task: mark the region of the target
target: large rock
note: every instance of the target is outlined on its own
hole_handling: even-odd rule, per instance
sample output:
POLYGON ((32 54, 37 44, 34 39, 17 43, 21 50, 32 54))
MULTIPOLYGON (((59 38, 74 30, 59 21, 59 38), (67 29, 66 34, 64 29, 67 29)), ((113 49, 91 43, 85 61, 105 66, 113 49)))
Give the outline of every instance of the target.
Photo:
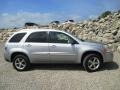
POLYGON ((16 30, 12 29, 5 29, 7 30, 2 30, 0 34, 0 42, 3 42, 7 40, 9 36, 10 37, 16 30))
POLYGON ((110 32, 115 36, 116 34, 117 36, 118 31, 119 30, 114 30, 110 32))
POLYGON ((1 32, 0 35, 0 40, 2 40, 3 36, 1 32))
POLYGON ((117 49, 117 50, 120 54, 120 44, 117 49))

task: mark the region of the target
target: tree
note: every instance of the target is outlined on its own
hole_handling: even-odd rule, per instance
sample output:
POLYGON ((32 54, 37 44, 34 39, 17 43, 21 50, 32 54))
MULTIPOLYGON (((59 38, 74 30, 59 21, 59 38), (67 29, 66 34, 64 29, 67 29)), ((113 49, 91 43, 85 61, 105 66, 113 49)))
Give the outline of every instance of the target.
POLYGON ((107 11, 103 12, 99 18, 104 18, 111 14, 111 11, 107 11))
POLYGON ((52 21, 51 24, 60 24, 60 22, 58 21, 52 21))
POLYGON ((27 26, 38 26, 38 24, 30 22, 26 22, 25 24, 25 28, 27 26))
POLYGON ((118 10, 118 13, 120 13, 120 10, 118 10))

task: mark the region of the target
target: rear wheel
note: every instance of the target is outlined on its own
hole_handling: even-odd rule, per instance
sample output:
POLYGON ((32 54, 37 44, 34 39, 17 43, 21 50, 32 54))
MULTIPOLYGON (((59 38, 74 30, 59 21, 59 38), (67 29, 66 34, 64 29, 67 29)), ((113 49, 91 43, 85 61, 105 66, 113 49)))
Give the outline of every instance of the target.
POLYGON ((29 69, 30 65, 30 62, 27 56, 23 55, 16 55, 13 59, 13 67, 18 71, 23 71, 29 69))
POLYGON ((102 61, 100 56, 95 54, 89 54, 84 58, 83 62, 83 65, 86 71, 87 70, 89 72, 93 72, 99 70, 102 64, 102 61))

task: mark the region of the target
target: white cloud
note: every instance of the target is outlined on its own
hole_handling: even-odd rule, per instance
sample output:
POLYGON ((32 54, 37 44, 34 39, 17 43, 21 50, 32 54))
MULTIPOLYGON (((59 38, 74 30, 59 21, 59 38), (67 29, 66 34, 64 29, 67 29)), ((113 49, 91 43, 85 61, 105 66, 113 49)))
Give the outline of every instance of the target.
POLYGON ((74 20, 77 21, 81 20, 81 16, 79 15, 70 15, 69 18, 74 20))
POLYGON ((5 16, 9 15, 7 14, 9 13, 3 13, 0 15, 5 16))
POLYGON ((57 16, 51 13, 38 13, 24 12, 17 12, 19 13, 12 14, 4 13, 0 14, 0 19, 1 23, 0 24, 0 28, 4 28, 7 27, 5 28, 10 27, 22 27, 23 26, 25 22, 32 22, 40 24, 47 24, 55 19, 57 16))
POLYGON ((91 15, 90 14, 89 19, 95 19, 99 16, 95 15, 91 15))
POLYGON ((61 14, 57 15, 59 14, 49 13, 41 13, 37 12, 39 13, 35 12, 36 13, 32 12, 25 12, 21 11, 13 14, 7 13, 1 13, 0 15, 0 19, 1 23, 0 24, 0 28, 4 28, 15 27, 23 27, 26 21, 27 22, 33 22, 39 24, 46 24, 51 23, 49 22, 56 20, 61 21, 65 22, 64 21, 68 19, 72 19, 76 21, 80 20, 80 16, 78 15, 71 15, 73 14, 69 15, 59 15, 61 14))

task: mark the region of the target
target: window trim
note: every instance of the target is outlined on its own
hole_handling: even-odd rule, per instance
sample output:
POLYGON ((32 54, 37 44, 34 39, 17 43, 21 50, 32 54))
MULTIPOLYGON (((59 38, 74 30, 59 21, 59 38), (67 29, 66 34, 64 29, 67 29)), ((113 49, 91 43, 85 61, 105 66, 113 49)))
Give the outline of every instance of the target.
POLYGON ((32 32, 26 37, 25 42, 26 43, 49 43, 48 38, 48 32, 46 31, 35 31, 37 32, 32 32), (39 33, 40 32, 45 32, 47 36, 46 42, 28 42, 27 40, 31 34, 35 33, 39 33))

